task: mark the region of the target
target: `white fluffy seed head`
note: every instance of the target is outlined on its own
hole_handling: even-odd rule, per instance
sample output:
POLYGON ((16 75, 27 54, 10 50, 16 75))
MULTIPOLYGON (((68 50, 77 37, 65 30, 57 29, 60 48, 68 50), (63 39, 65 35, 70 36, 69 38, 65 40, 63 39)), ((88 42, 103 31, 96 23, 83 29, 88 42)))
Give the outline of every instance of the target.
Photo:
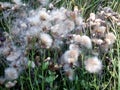
POLYGON ((40 42, 44 45, 45 45, 46 48, 50 48, 51 47, 53 42, 52 38, 49 34, 43 33, 41 33, 40 36, 40 42))
POLYGON ((99 73, 102 69, 102 62, 97 58, 99 57, 93 57, 89 58, 84 62, 85 66, 85 68, 88 72, 93 73, 99 73))
POLYGON ((102 34, 104 34, 106 30, 106 27, 104 26, 96 26, 95 28, 95 32, 102 34))
POLYGON ((105 39, 109 40, 111 42, 108 44, 113 44, 115 42, 116 38, 116 36, 111 32, 107 34, 106 33, 105 39))
MULTIPOLYGON (((40 10, 34 11, 33 9, 30 13, 30 17, 27 18, 27 19, 30 23, 30 24, 35 26, 40 24, 40 10)), ((42 12, 42 11, 41 10, 41 12, 42 12)))
POLYGON ((16 69, 12 67, 9 67, 5 69, 5 78, 8 80, 13 80, 17 79, 19 75, 16 69))
POLYGON ((1 53, 6 56, 8 56, 9 55, 11 50, 10 47, 4 47, 4 48, 1 53))
POLYGON ((93 41, 92 42, 98 45, 100 45, 104 42, 102 41, 104 40, 95 38, 91 40, 93 41))
POLYGON ((78 43, 82 42, 81 41, 81 36, 79 35, 73 35, 73 42, 78 43))
POLYGON ((47 20, 51 17, 50 16, 46 11, 41 11, 40 14, 40 19, 43 20, 47 20))
POLYGON ((62 63, 65 64, 63 63, 72 64, 70 63, 75 64, 77 62, 79 54, 79 51, 77 50, 69 50, 67 51, 63 54, 61 63, 62 63))
POLYGON ((64 20, 65 20, 66 16, 65 13, 66 9, 63 8, 63 11, 62 8, 59 10, 53 10, 51 13, 51 17, 52 15, 51 20, 52 21, 56 23, 56 24, 64 20))
POLYGON ((75 20, 76 25, 78 26, 83 24, 83 18, 81 17, 77 17, 75 20))
POLYGON ((88 36, 84 35, 85 36, 81 36, 80 43, 81 45, 89 49, 92 49, 92 44, 91 40, 88 36))
POLYGON ((79 46, 75 44, 70 44, 69 46, 69 50, 79 50, 79 46))
POLYGON ((31 27, 29 31, 26 32, 26 38, 28 43, 28 39, 32 38, 30 39, 32 39, 39 36, 39 34, 41 30, 42 29, 38 29, 38 27, 31 27))
POLYGON ((6 61, 12 61, 10 62, 14 61, 20 57, 21 53, 22 52, 18 51, 16 52, 11 52, 10 55, 8 55, 6 59, 8 60, 6 61))
POLYGON ((72 31, 75 27, 75 25, 73 21, 69 20, 66 20, 62 23, 64 24, 64 28, 69 31, 66 32, 68 32, 72 31))
POLYGON ((106 44, 109 48, 109 44, 110 45, 114 44, 109 40, 111 39, 105 39, 106 44))

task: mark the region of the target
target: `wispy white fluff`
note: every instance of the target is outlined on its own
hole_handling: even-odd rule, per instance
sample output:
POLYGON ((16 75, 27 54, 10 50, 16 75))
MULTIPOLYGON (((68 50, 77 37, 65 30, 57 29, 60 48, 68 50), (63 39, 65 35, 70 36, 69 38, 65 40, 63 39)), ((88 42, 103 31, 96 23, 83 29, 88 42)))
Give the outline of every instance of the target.
POLYGON ((45 45, 46 48, 50 48, 52 45, 53 41, 52 37, 48 34, 44 33, 41 33, 40 36, 40 42, 44 45, 45 45))
POLYGON ((75 44, 70 44, 69 46, 69 50, 79 50, 79 46, 75 44))
POLYGON ((66 17, 65 13, 66 9, 62 8, 59 10, 60 9, 54 10, 51 12, 51 21, 55 21, 53 22, 58 23, 66 19, 66 17))
POLYGON ((21 0, 12 0, 15 4, 20 5, 22 5, 23 4, 21 0))
POLYGON ((78 25, 78 26, 83 24, 83 18, 81 17, 77 17, 75 20, 76 25, 78 25))
POLYGON ((19 51, 15 52, 11 52, 9 56, 8 55, 6 59, 9 61, 14 61, 20 57, 21 53, 22 52, 19 51))
POLYGON ((77 50, 67 50, 63 55, 61 59, 61 63, 64 64, 65 63, 70 64, 71 63, 75 65, 78 59, 79 53, 79 51, 77 50))
POLYGON ((105 37, 105 39, 107 39, 108 40, 110 45, 114 43, 116 39, 116 36, 111 32, 109 33, 107 33, 105 37))
POLYGON ((89 59, 85 60, 84 65, 85 63, 85 68, 88 72, 93 73, 99 73, 102 69, 102 62, 97 58, 99 57, 90 57, 92 58, 87 58, 89 59))
POLYGON ((92 47, 92 43, 91 40, 88 36, 84 35, 85 36, 81 36, 80 44, 89 49, 93 48, 92 47))
POLYGON ((100 45, 104 42, 103 41, 102 39, 98 39, 94 38, 93 40, 92 38, 92 42, 98 45, 100 45))
POLYGON ((65 29, 64 30, 64 25, 62 23, 58 23, 60 24, 57 24, 51 27, 51 31, 53 35, 53 36, 57 37, 61 37, 60 36, 67 33, 65 32, 64 34, 65 29))
POLYGON ((97 33, 104 34, 106 31, 106 27, 104 26, 96 26, 95 29, 96 34, 97 33))
POLYGON ((41 11, 39 7, 37 10, 31 10, 30 14, 29 12, 30 16, 26 19, 33 25, 39 25, 41 23, 41 19, 49 19, 49 17, 50 17, 48 13, 47 13, 45 8, 42 8, 41 11))
POLYGON ((34 16, 28 17, 28 21, 33 25, 38 25, 40 22, 40 18, 39 14, 37 14, 34 16))
POLYGON ((43 20, 49 20, 51 18, 49 14, 44 10, 43 9, 40 13, 40 19, 43 20))
POLYGON ((73 37, 73 42, 78 43, 82 42, 81 41, 81 36, 79 35, 74 34, 73 37))
POLYGON ((12 67, 9 67, 5 69, 5 78, 8 80, 12 80, 17 79, 19 75, 16 69, 12 67))
POLYGON ((29 31, 26 32, 26 37, 30 36, 33 37, 38 37, 39 34, 41 30, 39 27, 31 27, 29 31))
POLYGON ((10 47, 6 46, 8 47, 4 47, 1 52, 3 55, 8 56, 9 55, 11 50, 10 47))
POLYGON ((75 25, 73 21, 69 20, 66 20, 63 22, 65 29, 64 33, 67 29, 68 31, 66 32, 68 32, 72 31, 75 27, 75 25))

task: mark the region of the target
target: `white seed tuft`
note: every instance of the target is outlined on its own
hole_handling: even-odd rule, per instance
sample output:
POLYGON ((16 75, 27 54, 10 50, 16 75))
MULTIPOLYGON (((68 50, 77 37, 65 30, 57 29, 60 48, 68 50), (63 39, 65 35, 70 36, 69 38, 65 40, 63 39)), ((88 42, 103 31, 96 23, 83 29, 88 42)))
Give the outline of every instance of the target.
POLYGON ((89 49, 92 49, 92 44, 91 39, 87 36, 83 35, 85 36, 81 36, 80 44, 89 49))
POLYGON ((92 58, 88 58, 84 63, 85 63, 85 68, 88 72, 93 73, 99 73, 102 69, 102 62, 97 58, 99 57, 90 57, 92 58))
POLYGON ((49 34, 43 33, 41 33, 40 36, 40 42, 44 45, 45 45, 46 48, 50 48, 51 47, 53 42, 52 38, 49 34))
POLYGON ((71 63, 75 64, 77 62, 79 54, 79 51, 77 50, 70 50, 66 51, 63 55, 61 59, 61 63, 64 64, 64 63, 71 64, 71 63))
POLYGON ((107 39, 109 39, 110 43, 109 41, 109 44, 113 44, 115 42, 116 38, 116 36, 111 32, 107 34, 106 33, 105 39, 109 40, 107 39))
POLYGON ((13 80, 17 79, 19 75, 18 74, 17 70, 15 68, 11 67, 7 68, 5 70, 5 78, 8 80, 13 80))
POLYGON ((20 57, 21 53, 22 52, 16 51, 18 52, 11 52, 9 56, 8 55, 6 59, 9 61, 14 61, 20 57))

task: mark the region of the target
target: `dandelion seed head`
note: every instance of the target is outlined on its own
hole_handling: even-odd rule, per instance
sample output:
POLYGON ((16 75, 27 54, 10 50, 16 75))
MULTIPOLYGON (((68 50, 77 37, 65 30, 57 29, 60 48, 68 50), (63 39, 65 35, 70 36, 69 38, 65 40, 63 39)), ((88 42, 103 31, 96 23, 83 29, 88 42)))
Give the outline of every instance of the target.
POLYGON ((73 35, 73 41, 77 43, 80 43, 81 41, 81 36, 79 35, 73 35))
POLYGON ((62 23, 64 23, 65 30, 68 30, 68 32, 72 31, 75 27, 75 25, 73 21, 69 20, 66 20, 62 23))
POLYGON ((39 24, 40 22, 40 11, 36 12, 33 11, 32 13, 34 14, 27 18, 27 19, 30 23, 31 25, 35 25, 35 26, 39 24))
POLYGON ((2 51, 2 54, 6 56, 8 56, 9 55, 11 50, 10 47, 4 47, 2 51))
POLYGON ((51 20, 51 21, 55 21, 53 22, 58 23, 64 20, 65 20, 66 16, 64 12, 63 13, 64 9, 63 11, 57 10, 53 10, 51 13, 51 17, 52 15, 51 20))
POLYGON ((40 14, 40 19, 44 21, 44 20, 48 20, 50 17, 50 15, 45 11, 41 11, 40 14))
POLYGON ((108 41, 108 38, 110 40, 110 44, 113 44, 115 42, 116 38, 116 36, 111 32, 109 33, 107 33, 105 37, 108 41))
POLYGON ((69 50, 79 50, 79 46, 75 44, 70 44, 69 46, 69 50))
POLYGON ((19 75, 16 69, 12 67, 9 67, 5 69, 5 78, 8 80, 13 80, 17 79, 19 75))
POLYGON ((77 17, 75 20, 75 24, 78 26, 83 24, 83 18, 81 17, 77 17))
POLYGON ((69 31, 65 30, 63 23, 58 23, 60 24, 57 24, 51 27, 51 31, 54 36, 56 37, 60 37, 60 36, 65 34, 69 31))
POLYGON ((79 51, 77 50, 69 50, 65 52, 63 56, 63 58, 62 58, 64 63, 69 63, 67 64, 73 63, 73 65, 76 61, 77 62, 79 54, 79 51))
POLYGON ((97 33, 104 34, 106 30, 106 27, 104 26, 97 26, 95 30, 97 33))
POLYGON ((89 49, 93 48, 92 47, 92 43, 91 40, 88 36, 84 35, 82 36, 81 37, 80 44, 89 49))
POLYGON ((22 52, 19 51, 15 52, 11 52, 10 55, 8 55, 6 59, 9 61, 14 61, 20 57, 21 53, 22 52))
POLYGON ((40 36, 40 42, 44 45, 45 45, 46 48, 50 48, 53 42, 53 41, 52 37, 48 34, 44 33, 41 33, 40 36))
POLYGON ((104 41, 102 39, 98 39, 94 38, 93 40, 92 38, 92 42, 98 45, 101 45, 104 41))
POLYGON ((105 39, 105 41, 108 46, 112 44, 110 40, 111 39, 105 39))
POLYGON ((92 58, 88 58, 84 63, 85 63, 85 68, 88 72, 93 73, 99 73, 102 69, 102 62, 96 57, 90 57, 92 58))

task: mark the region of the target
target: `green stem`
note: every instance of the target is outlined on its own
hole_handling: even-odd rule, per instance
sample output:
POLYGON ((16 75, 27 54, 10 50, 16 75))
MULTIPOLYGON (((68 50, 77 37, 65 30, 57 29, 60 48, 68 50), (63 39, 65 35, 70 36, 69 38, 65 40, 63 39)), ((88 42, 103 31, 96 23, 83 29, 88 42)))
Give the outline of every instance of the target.
POLYGON ((119 48, 120 50, 119 44, 120 46, 120 41, 118 39, 118 45, 117 43, 118 50, 117 48, 118 58, 118 90, 120 90, 120 59, 119 61, 120 57, 120 53, 119 48))
MULTIPOLYGON (((44 90, 44 78, 42 78, 42 90, 44 90)), ((44 76, 44 71, 42 69, 42 76, 44 76)))

